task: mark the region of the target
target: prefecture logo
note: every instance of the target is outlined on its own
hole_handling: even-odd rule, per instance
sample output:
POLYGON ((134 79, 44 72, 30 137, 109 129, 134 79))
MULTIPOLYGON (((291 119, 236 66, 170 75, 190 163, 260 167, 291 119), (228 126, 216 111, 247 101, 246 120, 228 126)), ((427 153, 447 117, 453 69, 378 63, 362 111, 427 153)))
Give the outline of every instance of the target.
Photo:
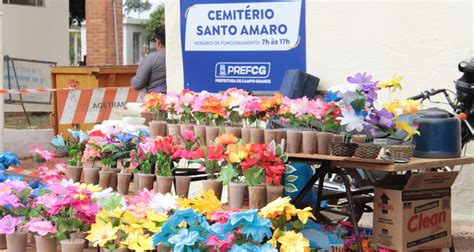
POLYGON ((215 67, 215 77, 218 78, 268 78, 270 74, 271 64, 270 62, 218 62, 215 67))

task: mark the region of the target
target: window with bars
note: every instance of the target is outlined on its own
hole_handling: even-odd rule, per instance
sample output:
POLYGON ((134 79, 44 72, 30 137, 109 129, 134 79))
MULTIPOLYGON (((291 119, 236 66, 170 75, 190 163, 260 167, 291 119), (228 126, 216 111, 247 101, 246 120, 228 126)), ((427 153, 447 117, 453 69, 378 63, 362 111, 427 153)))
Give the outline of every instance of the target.
POLYGON ((6 4, 20 5, 33 6, 44 6, 44 0, 3 0, 3 3, 6 4))

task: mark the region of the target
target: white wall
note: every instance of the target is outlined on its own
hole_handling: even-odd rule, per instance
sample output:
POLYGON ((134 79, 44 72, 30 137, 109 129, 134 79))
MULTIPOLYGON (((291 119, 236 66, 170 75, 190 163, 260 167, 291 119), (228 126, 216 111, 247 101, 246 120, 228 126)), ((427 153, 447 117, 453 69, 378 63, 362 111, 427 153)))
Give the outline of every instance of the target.
MULTIPOLYGON (((456 67, 460 61, 474 56, 473 3, 469 0, 389 0, 385 1, 369 0, 306 0, 307 67, 307 71, 321 78, 320 89, 324 90, 332 85, 344 83, 346 76, 360 71, 372 73, 378 79, 390 78, 395 72, 403 76, 404 91, 397 96, 408 97, 419 93, 423 90, 434 88, 453 88, 453 81, 461 76, 456 67)), ((167 56, 167 76, 168 90, 181 90, 183 86, 183 74, 180 32, 180 19, 179 1, 166 0, 167 56)), ((453 219, 474 221, 474 185, 471 180, 474 175, 474 165, 464 167, 453 189, 453 219)), ((382 94, 382 101, 387 99, 387 94, 382 94)), ((468 153, 474 154, 474 150, 468 149, 468 153)))
POLYGON ((6 4, 0 3, 0 11, 4 13, 4 54, 12 57, 30 59, 50 61, 58 62, 58 65, 69 65, 69 38, 68 32, 69 26, 68 22, 69 14, 69 2, 65 0, 45 0, 45 7, 38 7, 6 4))
POLYGON ((140 43, 139 41, 140 59, 144 58, 143 57, 143 53, 142 49, 145 42, 147 42, 146 32, 144 28, 140 24, 147 20, 140 19, 128 18, 124 18, 123 23, 123 65, 130 65, 134 64, 133 59, 133 33, 140 33, 140 43))

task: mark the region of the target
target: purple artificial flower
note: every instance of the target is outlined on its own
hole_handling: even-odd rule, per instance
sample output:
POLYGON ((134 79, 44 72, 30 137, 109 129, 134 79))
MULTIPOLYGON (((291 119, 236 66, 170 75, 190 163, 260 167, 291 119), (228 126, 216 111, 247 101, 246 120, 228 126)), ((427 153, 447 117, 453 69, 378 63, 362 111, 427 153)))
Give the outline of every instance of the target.
POLYGON ((390 128, 394 126, 394 124, 393 119, 395 115, 391 112, 389 112, 386 108, 382 108, 384 109, 378 110, 374 109, 372 112, 377 116, 379 117, 379 120, 378 125, 379 125, 386 128, 390 128))
POLYGON ((368 75, 365 73, 356 73, 356 75, 347 77, 347 80, 349 83, 358 84, 361 88, 363 91, 362 87, 366 86, 370 86, 374 84, 374 83, 375 82, 371 81, 372 77, 372 75, 368 75))
POLYGON ((20 217, 12 217, 11 215, 7 215, 0 219, 0 234, 12 234, 15 232, 16 226, 20 224, 22 220, 22 218, 20 217))

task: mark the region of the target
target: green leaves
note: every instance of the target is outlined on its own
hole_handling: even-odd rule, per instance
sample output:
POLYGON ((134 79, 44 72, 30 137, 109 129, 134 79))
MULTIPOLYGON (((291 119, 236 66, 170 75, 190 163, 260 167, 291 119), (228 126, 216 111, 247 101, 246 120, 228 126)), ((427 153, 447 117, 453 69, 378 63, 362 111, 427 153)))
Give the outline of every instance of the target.
POLYGON ((298 191, 295 185, 290 183, 287 183, 285 186, 285 191, 289 193, 297 192, 298 191))
POLYGON ((356 110, 363 110, 365 108, 365 104, 366 100, 365 98, 360 98, 356 99, 351 103, 352 107, 356 110))
POLYGON ((248 169, 243 173, 243 174, 245 178, 246 182, 247 185, 252 186, 256 186, 264 182, 265 177, 264 176, 263 172, 264 170, 260 168, 256 167, 252 167, 248 169))
POLYGON ((226 185, 233 181, 232 180, 238 176, 239 176, 239 174, 234 168, 232 165, 233 164, 228 164, 221 169, 220 175, 217 179, 218 181, 222 181, 224 185, 226 185))

